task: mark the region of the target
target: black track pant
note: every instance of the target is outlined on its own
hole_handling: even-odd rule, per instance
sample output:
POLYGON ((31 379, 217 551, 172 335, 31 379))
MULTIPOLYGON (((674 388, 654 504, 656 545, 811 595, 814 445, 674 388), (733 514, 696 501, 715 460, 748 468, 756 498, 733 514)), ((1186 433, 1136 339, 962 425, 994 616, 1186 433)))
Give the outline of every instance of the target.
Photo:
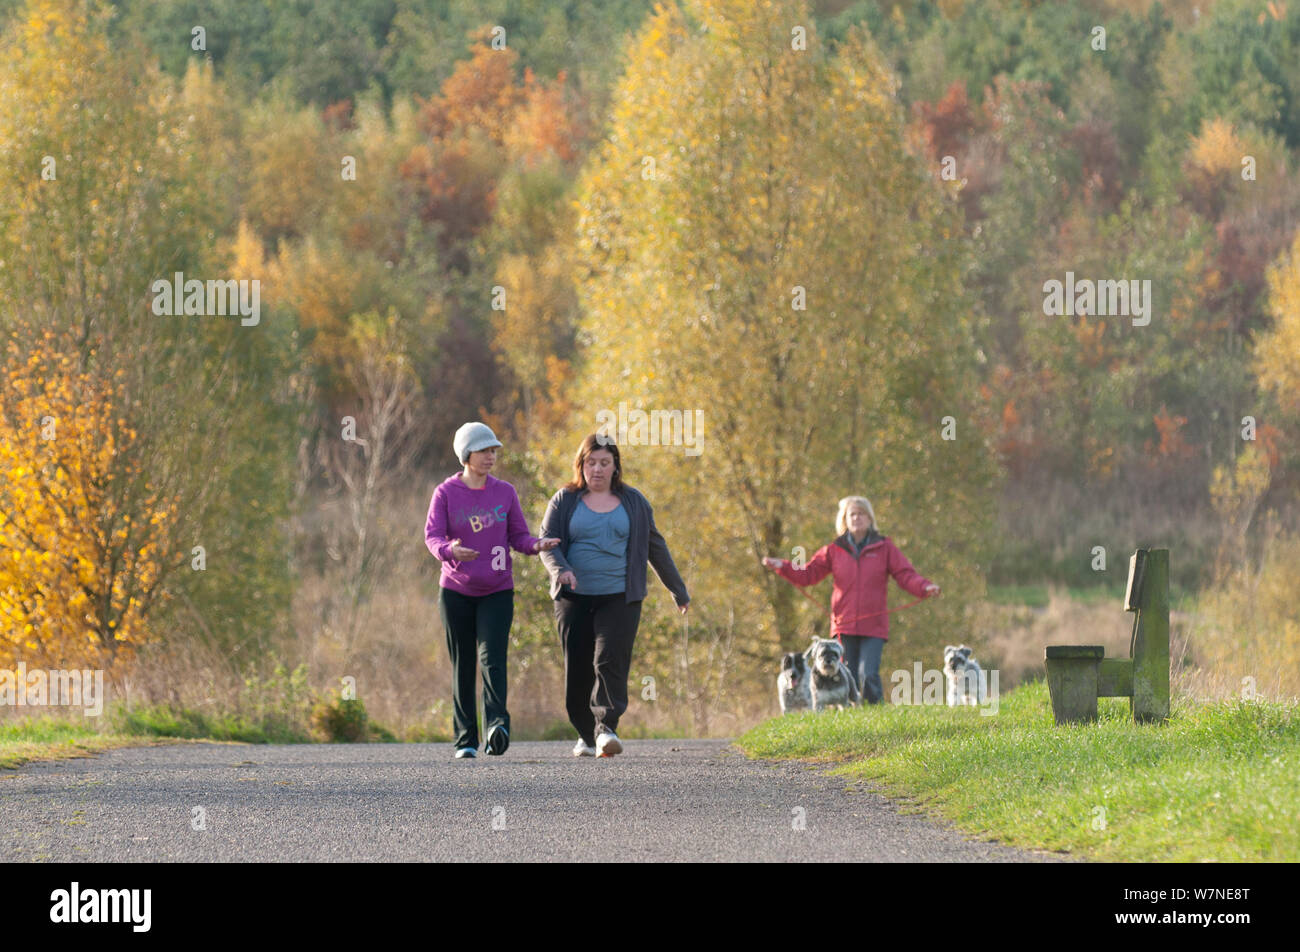
POLYGON ((625 593, 595 596, 567 593, 555 600, 555 612, 565 657, 565 688, 566 708, 570 721, 585 742, 593 746, 596 734, 607 730, 613 732, 628 705, 627 686, 633 644, 639 623, 642 601, 625 602, 625 593))
POLYGON ((481 665, 484 690, 485 728, 489 733, 498 723, 509 731, 510 721, 507 709, 507 652, 509 632, 513 618, 513 589, 482 596, 467 596, 453 590, 440 588, 440 611, 446 632, 448 649, 453 669, 454 723, 457 748, 479 746, 476 710, 476 656, 481 665))

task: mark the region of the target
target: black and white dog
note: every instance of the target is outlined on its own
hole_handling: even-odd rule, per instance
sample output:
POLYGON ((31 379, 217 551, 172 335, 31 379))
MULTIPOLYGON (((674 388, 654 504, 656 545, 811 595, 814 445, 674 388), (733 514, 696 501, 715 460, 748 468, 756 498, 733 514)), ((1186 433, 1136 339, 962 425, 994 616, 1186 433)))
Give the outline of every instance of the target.
POLYGON ((811 705, 810 676, 807 658, 804 653, 788 652, 783 655, 780 672, 777 679, 778 693, 782 714, 809 709, 811 705))
POLYGON ((811 705, 814 711, 820 712, 831 705, 842 709, 860 702, 860 694, 853 675, 843 661, 843 647, 839 641, 831 639, 818 639, 809 649, 811 705))
POLYGON ((984 687, 981 667, 972 656, 972 649, 964 645, 957 646, 947 645, 944 650, 944 671, 947 681, 947 706, 980 705, 984 703, 984 687))

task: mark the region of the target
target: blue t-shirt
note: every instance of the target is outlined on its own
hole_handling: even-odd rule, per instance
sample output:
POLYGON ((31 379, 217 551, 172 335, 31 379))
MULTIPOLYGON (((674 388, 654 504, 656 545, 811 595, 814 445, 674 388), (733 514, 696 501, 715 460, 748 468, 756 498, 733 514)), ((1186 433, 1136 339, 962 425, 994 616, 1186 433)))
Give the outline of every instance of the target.
POLYGON ((572 567, 577 580, 576 593, 586 595, 606 595, 626 591, 627 548, 630 526, 628 515, 622 504, 607 513, 597 513, 580 501, 575 509, 569 525, 570 543, 566 557, 572 567))

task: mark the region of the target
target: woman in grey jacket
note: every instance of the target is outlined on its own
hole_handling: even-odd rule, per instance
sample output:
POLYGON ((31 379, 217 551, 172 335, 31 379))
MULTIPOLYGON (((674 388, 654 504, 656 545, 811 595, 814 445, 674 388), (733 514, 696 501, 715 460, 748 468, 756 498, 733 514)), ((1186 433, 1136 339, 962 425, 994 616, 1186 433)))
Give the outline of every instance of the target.
POLYGON ((647 586, 647 561, 671 593, 680 612, 686 613, 690 599, 663 538, 655 526, 652 507, 641 493, 624 483, 618 447, 607 437, 593 434, 584 439, 574 460, 574 479, 551 498, 540 529, 543 538, 559 538, 560 546, 540 555, 550 575, 557 622, 565 656, 565 692, 568 717, 579 734, 574 756, 613 756, 624 749, 614 730, 627 707, 627 686, 632 650, 647 586))

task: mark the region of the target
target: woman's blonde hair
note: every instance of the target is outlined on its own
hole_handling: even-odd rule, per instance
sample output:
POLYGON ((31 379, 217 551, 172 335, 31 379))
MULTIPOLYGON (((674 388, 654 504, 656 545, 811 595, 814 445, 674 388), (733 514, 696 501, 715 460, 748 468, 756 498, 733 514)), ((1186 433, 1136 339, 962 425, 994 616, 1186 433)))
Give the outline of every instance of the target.
POLYGON ((847 517, 849 508, 856 505, 864 509, 868 514, 870 521, 869 529, 873 529, 879 532, 873 508, 869 500, 860 496, 848 496, 839 501, 837 514, 835 523, 837 535, 842 535, 848 530, 847 523, 847 517))

